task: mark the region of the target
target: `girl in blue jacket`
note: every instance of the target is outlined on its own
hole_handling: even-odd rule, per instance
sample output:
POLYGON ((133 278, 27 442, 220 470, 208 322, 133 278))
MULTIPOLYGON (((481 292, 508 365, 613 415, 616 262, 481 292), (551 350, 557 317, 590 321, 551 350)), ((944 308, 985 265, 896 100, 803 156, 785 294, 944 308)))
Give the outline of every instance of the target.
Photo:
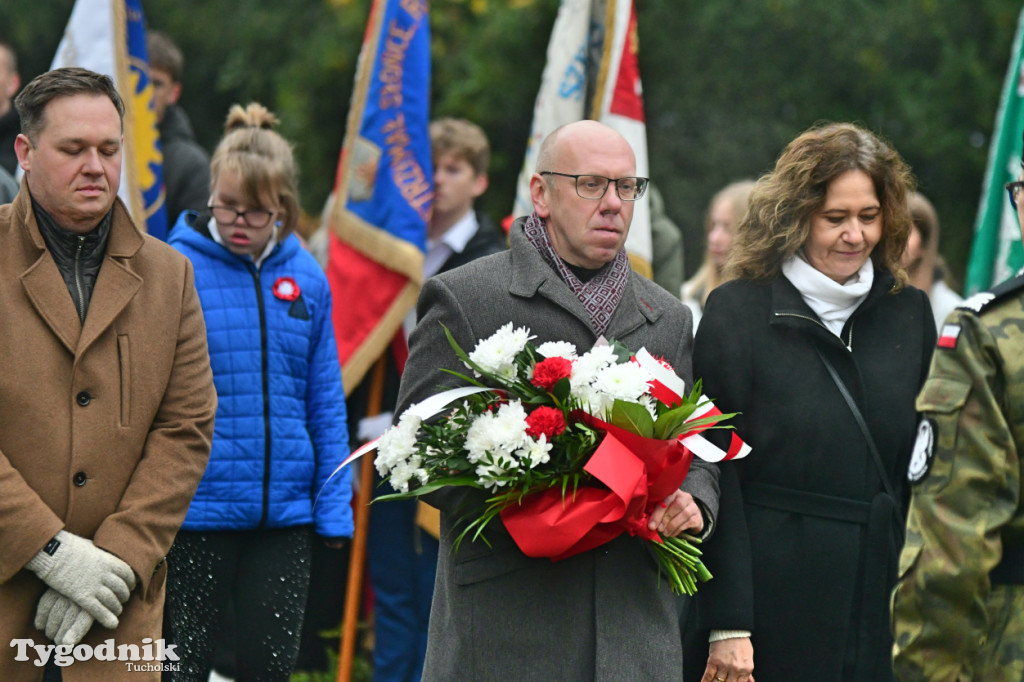
POLYGON ((288 680, 297 656, 309 582, 312 543, 317 538, 335 547, 353 533, 349 469, 330 476, 348 453, 345 401, 331 317, 331 296, 325 274, 293 233, 299 214, 295 166, 290 145, 272 129, 278 120, 260 104, 234 105, 228 115, 225 134, 211 161, 212 188, 208 209, 201 214, 184 213, 168 241, 192 260, 204 314, 218 402, 210 461, 169 557, 168 618, 185 679, 207 680, 215 643, 224 635, 221 621, 228 602, 235 608, 238 679, 288 680))

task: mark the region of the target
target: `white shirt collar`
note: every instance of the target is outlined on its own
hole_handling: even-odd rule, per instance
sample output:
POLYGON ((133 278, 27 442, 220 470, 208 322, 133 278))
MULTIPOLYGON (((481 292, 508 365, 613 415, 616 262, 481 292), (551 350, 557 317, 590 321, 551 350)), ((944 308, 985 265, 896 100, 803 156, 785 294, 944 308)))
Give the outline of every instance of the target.
MULTIPOLYGON (((470 209, 467 213, 438 238, 428 240, 423 266, 423 272, 424 280, 438 273, 451 256, 455 253, 462 253, 479 228, 475 212, 470 209)), ((403 328, 408 339, 416 322, 416 312, 414 306, 407 314, 403 322, 403 328)))
POLYGON ((474 210, 470 210, 444 233, 440 237, 433 239, 428 239, 427 248, 423 266, 424 280, 437 273, 448 259, 455 253, 462 253, 478 229, 478 224, 474 210))
POLYGON ((439 237, 432 240, 428 240, 428 251, 434 242, 440 242, 446 244, 454 253, 461 253, 478 229, 478 223, 476 217, 475 212, 471 209, 444 233, 439 237))

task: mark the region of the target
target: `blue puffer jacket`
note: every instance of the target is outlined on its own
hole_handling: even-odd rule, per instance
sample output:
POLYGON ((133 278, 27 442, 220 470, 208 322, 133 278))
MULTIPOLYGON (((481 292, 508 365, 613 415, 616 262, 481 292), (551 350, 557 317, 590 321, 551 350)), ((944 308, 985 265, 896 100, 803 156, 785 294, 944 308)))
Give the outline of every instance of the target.
POLYGON ((213 444, 209 463, 182 528, 191 531, 275 528, 312 524, 321 537, 352 536, 350 471, 346 468, 328 481, 329 476, 348 453, 345 402, 331 317, 331 295, 324 272, 291 234, 257 267, 251 260, 233 254, 210 238, 198 215, 188 211, 182 215, 167 241, 191 259, 206 323, 210 357, 218 398, 213 444), (286 277, 298 285, 299 296, 291 300, 286 277))

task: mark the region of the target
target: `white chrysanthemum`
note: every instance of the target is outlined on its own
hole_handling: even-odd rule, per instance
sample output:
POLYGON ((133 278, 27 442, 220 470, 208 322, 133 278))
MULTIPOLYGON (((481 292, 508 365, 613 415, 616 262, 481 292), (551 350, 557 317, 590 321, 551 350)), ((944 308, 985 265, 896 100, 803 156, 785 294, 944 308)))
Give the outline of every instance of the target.
POLYGON ((580 403, 588 413, 602 420, 607 420, 611 408, 614 400, 610 395, 602 391, 597 390, 590 383, 579 387, 578 391, 575 386, 572 391, 574 396, 580 403))
POLYGON ((644 406, 651 415, 653 419, 657 420, 656 399, 649 395, 644 395, 637 402, 644 406))
POLYGON ((539 465, 550 461, 550 452, 552 448, 552 444, 547 441, 546 435, 542 434, 537 439, 529 438, 526 446, 520 449, 517 453, 521 460, 527 462, 530 468, 534 468, 539 465))
POLYGON ((497 374, 506 378, 515 378, 514 360, 517 354, 521 352, 532 337, 527 329, 523 327, 514 330, 510 321, 491 336, 478 342, 473 351, 469 353, 469 359, 489 373, 497 374))
POLYGON ((650 374, 638 365, 632 362, 614 364, 599 370, 592 386, 597 390, 607 394, 613 398, 633 402, 637 402, 649 389, 650 374))
POLYGON ((467 432, 465 445, 468 461, 475 464, 483 460, 488 452, 496 449, 497 443, 494 437, 494 430, 492 426, 494 419, 494 414, 486 413, 477 417, 470 426, 467 432))
POLYGON ((520 401, 512 401, 512 402, 501 405, 490 425, 492 431, 491 436, 495 442, 501 454, 510 454, 525 443, 527 426, 526 419, 526 413, 520 401))
POLYGON ((421 461, 420 457, 416 456, 406 461, 400 462, 393 467, 390 474, 389 482, 393 489, 402 493, 407 493, 409 490, 409 482, 414 477, 422 481, 422 479, 419 475, 421 461))
POLYGON ((381 476, 386 476, 395 466, 407 460, 414 454, 417 442, 417 435, 422 419, 406 411, 400 418, 398 424, 388 429, 380 438, 378 442, 378 453, 375 460, 376 467, 381 476))
POLYGON ((600 371, 617 361, 613 348, 609 345, 595 347, 590 351, 579 357, 573 364, 571 379, 573 384, 581 386, 593 382, 600 371))
POLYGON ((540 345, 537 349, 538 353, 546 358, 559 357, 570 360, 574 360, 578 357, 576 347, 571 343, 564 341, 555 341, 553 342, 546 342, 540 345))
POLYGON ((508 476, 509 470, 500 463, 481 463, 476 467, 477 483, 491 491, 508 484, 508 480, 504 478, 508 476))

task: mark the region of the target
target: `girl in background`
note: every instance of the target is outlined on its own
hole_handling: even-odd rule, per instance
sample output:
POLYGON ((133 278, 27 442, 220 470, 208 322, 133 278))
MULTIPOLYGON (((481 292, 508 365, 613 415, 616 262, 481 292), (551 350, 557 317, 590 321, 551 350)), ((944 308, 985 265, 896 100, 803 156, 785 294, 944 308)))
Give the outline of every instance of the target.
POLYGON ((350 472, 332 473, 348 453, 345 403, 331 317, 331 298, 325 274, 292 233, 300 216, 292 148, 273 128, 278 120, 260 104, 232 107, 211 164, 212 190, 207 211, 184 213, 168 241, 192 260, 196 270, 196 285, 204 312, 218 402, 211 459, 169 557, 168 623, 181 660, 180 679, 206 681, 216 641, 224 636, 222 618, 229 601, 235 606, 237 679, 288 680, 297 655, 309 580, 311 545, 315 538, 335 546, 352 534, 350 472))
POLYGON ((907 246, 902 258, 902 264, 908 275, 908 283, 924 291, 929 297, 937 330, 941 330, 947 315, 963 302, 963 298, 950 286, 951 277, 948 268, 939 252, 939 224, 935 208, 925 196, 917 192, 913 192, 907 197, 912 220, 911 230, 907 246))
POLYGON ((755 182, 748 180, 741 180, 728 185, 715 194, 710 204, 705 222, 706 248, 704 262, 695 275, 683 285, 681 295, 682 301, 690 308, 694 318, 694 332, 699 322, 709 293, 723 281, 723 270, 732 247, 733 237, 737 226, 746 212, 749 196, 755 182))

